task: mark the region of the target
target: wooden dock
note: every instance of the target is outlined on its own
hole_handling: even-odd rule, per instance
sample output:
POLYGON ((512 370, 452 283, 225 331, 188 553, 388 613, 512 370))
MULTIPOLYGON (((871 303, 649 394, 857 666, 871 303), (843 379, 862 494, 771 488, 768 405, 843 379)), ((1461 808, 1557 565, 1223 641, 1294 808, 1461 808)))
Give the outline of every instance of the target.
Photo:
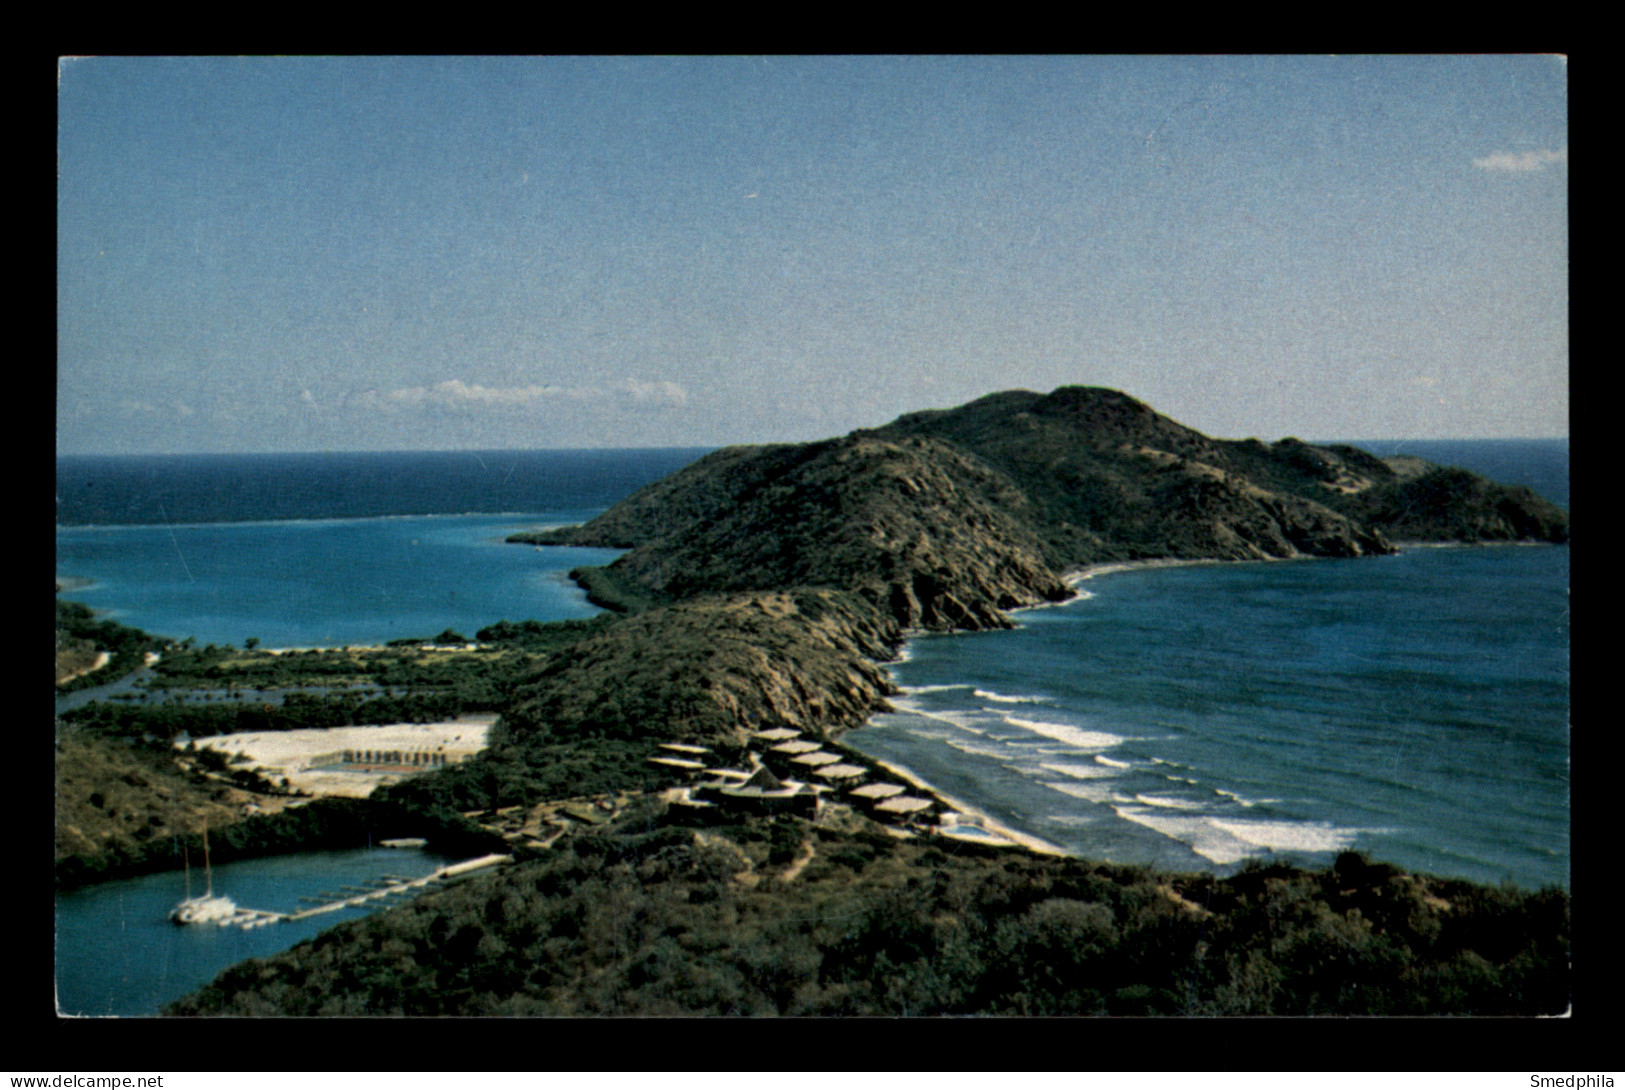
MULTIPOLYGON (((236 914, 219 922, 219 926, 236 926, 245 930, 283 921, 293 922, 351 907, 358 907, 396 895, 419 891, 471 872, 512 861, 512 856, 492 854, 446 866, 420 878, 410 879, 395 875, 386 875, 381 880, 382 884, 371 887, 339 886, 346 893, 336 894, 323 891, 324 895, 333 898, 292 913, 283 913, 243 908, 239 908, 236 914)), ((306 902, 312 898, 299 898, 306 902)))

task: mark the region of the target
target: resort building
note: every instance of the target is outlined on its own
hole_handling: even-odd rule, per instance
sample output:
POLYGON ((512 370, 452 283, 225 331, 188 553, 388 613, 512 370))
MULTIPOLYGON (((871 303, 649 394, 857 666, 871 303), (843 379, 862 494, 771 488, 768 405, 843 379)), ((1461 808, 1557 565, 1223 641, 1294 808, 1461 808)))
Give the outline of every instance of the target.
POLYGON ((464 755, 457 753, 448 753, 442 746, 434 749, 419 748, 409 749, 368 749, 356 748, 339 751, 337 760, 322 760, 334 755, 324 754, 310 759, 306 767, 319 767, 323 764, 406 766, 412 768, 429 768, 458 763, 464 755))
POLYGON ((690 792, 693 798, 714 804, 727 810, 765 814, 790 813, 810 817, 815 816, 820 806, 822 789, 811 784, 793 780, 781 780, 766 768, 757 768, 743 783, 730 779, 721 779, 697 786, 690 792))

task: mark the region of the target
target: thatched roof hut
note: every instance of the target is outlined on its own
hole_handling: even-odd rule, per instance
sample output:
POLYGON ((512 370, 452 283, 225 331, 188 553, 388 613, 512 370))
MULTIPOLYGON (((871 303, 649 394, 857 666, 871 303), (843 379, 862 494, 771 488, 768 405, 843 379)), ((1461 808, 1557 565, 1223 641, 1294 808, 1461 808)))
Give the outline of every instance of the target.
POLYGON ((785 784, 766 767, 758 768, 740 787, 766 791, 778 791, 785 789, 785 784))
POLYGON ((832 781, 847 781, 859 779, 867 774, 867 769, 861 766, 843 763, 838 763, 816 769, 814 774, 821 778, 832 781))
POLYGON ((671 752, 688 754, 696 756, 712 752, 708 747, 682 743, 661 743, 660 748, 671 752))
POLYGON ((781 727, 767 730, 753 732, 752 737, 757 740, 768 743, 785 741, 800 737, 802 732, 794 729, 781 727))
POLYGON ((899 815, 906 815, 917 814, 929 809, 933 804, 932 800, 908 796, 898 796, 881 801, 875 806, 876 811, 899 815))
POLYGON ((900 785, 882 782, 877 782, 863 785, 852 789, 851 794, 858 797, 875 800, 880 800, 903 794, 906 789, 900 785))
POLYGON ((705 770, 706 766, 701 762, 683 758, 669 757, 649 757, 647 762, 683 772, 696 772, 705 770))

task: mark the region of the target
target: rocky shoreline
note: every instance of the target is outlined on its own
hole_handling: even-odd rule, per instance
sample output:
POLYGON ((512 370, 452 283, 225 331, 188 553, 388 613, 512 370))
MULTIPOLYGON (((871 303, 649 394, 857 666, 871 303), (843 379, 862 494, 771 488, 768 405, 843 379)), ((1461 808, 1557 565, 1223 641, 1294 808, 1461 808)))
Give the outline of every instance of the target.
POLYGON ((816 443, 724 448, 637 493, 586 525, 514 535, 512 542, 622 547, 630 550, 611 565, 571 573, 599 604, 634 614, 525 681, 512 720, 523 729, 637 735, 645 722, 664 721, 684 740, 721 740, 771 722, 830 737, 890 708, 891 683, 883 668, 909 634, 1010 628, 1015 611, 1070 600, 1081 580, 1126 566, 1392 554, 1391 530, 1438 541, 1567 541, 1567 513, 1529 492, 1410 457, 1385 461, 1352 447, 1208 439, 1116 391, 1068 386, 1047 395, 1012 390, 955 409, 913 414, 884 427, 816 443))

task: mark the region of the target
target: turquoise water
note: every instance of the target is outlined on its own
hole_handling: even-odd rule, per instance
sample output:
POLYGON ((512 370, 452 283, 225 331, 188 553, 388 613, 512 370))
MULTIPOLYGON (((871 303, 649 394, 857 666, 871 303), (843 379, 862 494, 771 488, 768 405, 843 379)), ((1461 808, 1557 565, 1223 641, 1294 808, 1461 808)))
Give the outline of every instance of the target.
MULTIPOLYGON (((210 982, 225 968, 249 958, 269 956, 346 920, 359 918, 380 908, 347 908, 298 922, 281 922, 249 930, 211 925, 178 926, 168 920, 168 913, 187 893, 187 877, 178 871, 95 885, 56 897, 56 985, 59 1012, 75 1016, 149 1016, 158 1014, 162 1006, 210 982)), ((299 898, 339 891, 339 885, 365 886, 386 874, 417 878, 455 861, 417 849, 372 849, 309 853, 232 863, 213 868, 213 891, 233 899, 240 907, 291 913, 311 906, 299 898)), ((193 874, 193 893, 201 893, 201 877, 193 874)))
POLYGON ((571 567, 607 563, 620 554, 615 550, 529 547, 503 543, 503 537, 518 530, 583 521, 599 512, 595 509, 560 509, 528 515, 454 515, 263 522, 58 528, 57 575, 91 580, 65 595, 125 624, 179 640, 238 645, 252 636, 267 648, 379 644, 395 638, 429 638, 449 627, 467 636, 499 620, 584 618, 600 612, 566 576, 571 567))
MULTIPOLYGON (((539 548, 506 544, 502 539, 517 530, 585 521, 628 493, 696 456, 695 452, 630 452, 254 457, 70 459, 59 464, 59 513, 65 524, 122 513, 130 524, 57 526, 57 577, 70 588, 63 594, 111 618, 170 638, 236 644, 255 637, 265 646, 339 646, 436 635, 449 626, 468 636, 499 620, 561 620, 598 614, 566 574, 576 565, 608 563, 616 550, 539 548), (351 510, 373 512, 379 517, 290 518, 274 521, 219 521, 255 512, 314 515, 351 510), (529 503, 522 513, 457 514, 518 499, 529 503), (396 515, 393 510, 434 511, 438 506, 455 513, 396 515), (175 511, 212 521, 175 521, 175 511)), ((56 897, 56 956, 58 1010, 72 1016, 149 1016, 246 958, 267 956, 376 908, 349 908, 303 921, 256 928, 176 927, 166 915, 186 893, 184 874, 171 872, 98 885, 56 897)), ((299 898, 367 883, 385 873, 418 877, 449 861, 420 851, 381 849, 357 852, 317 852, 239 862, 215 868, 214 888, 244 907, 285 912, 307 907, 299 898)), ((58 700, 58 709, 109 694, 88 689, 58 700)))
POLYGON ((1247 858, 1276 856, 1314 866, 1349 848, 1432 873, 1533 887, 1569 881, 1568 548, 1567 547, 1412 548, 1395 557, 1127 570, 1086 580, 1070 604, 1022 612, 1016 631, 918 639, 892 674, 905 690, 896 714, 882 715, 846 740, 866 753, 907 767, 941 789, 1024 831, 1085 857, 1182 869, 1233 870, 1247 858))
MULTIPOLYGON (((1534 886, 1569 881, 1568 548, 1412 549, 1390 558, 1131 570, 1087 580, 1077 601, 1021 613, 1017 631, 916 639, 894 674, 905 690, 897 711, 846 737, 859 749, 911 768, 932 784, 1012 825, 1086 857, 1226 872, 1257 856, 1323 865, 1345 847, 1433 873, 1534 886)), ((500 503, 527 463, 442 455, 376 456, 344 469, 364 497, 288 488, 289 467, 273 458, 215 459, 200 495, 187 495, 191 461, 150 459, 76 465, 58 481, 143 524, 57 527, 57 574, 92 580, 65 595, 153 633, 205 642, 330 647, 477 629, 499 620, 580 618, 598 612, 566 577, 570 567, 607 562, 615 551, 519 547, 501 542, 512 530, 583 521, 671 467, 674 454, 599 452, 590 459, 538 458, 524 514, 462 514, 477 506, 446 477, 454 465, 500 503), (290 513, 444 509, 439 515, 168 523, 172 509, 220 519, 256 509, 232 489, 248 481, 290 513)), ((57 898, 59 993, 65 1012, 148 1015, 242 959, 276 952, 348 915, 256 929, 176 928, 165 917, 184 891, 179 873, 103 885, 57 898)), ((421 874, 394 853, 317 853, 219 867, 215 887, 250 908, 298 908, 297 897, 364 881, 379 870, 421 874)), ((1566 442, 1403 443, 1377 453, 1414 453, 1532 485, 1556 502, 1568 503, 1566 442)), ((315 462, 297 468, 312 482, 325 480, 315 462)))
POLYGON ((71 587, 65 594, 117 620, 165 637, 234 645, 255 637, 265 646, 337 646, 436 636, 449 626, 467 636, 496 621, 576 619, 598 612, 566 577, 570 567, 605 563, 619 554, 610 550, 538 549, 503 544, 512 531, 581 522, 704 454, 700 449, 654 449, 59 457, 57 461, 57 580, 71 587))

